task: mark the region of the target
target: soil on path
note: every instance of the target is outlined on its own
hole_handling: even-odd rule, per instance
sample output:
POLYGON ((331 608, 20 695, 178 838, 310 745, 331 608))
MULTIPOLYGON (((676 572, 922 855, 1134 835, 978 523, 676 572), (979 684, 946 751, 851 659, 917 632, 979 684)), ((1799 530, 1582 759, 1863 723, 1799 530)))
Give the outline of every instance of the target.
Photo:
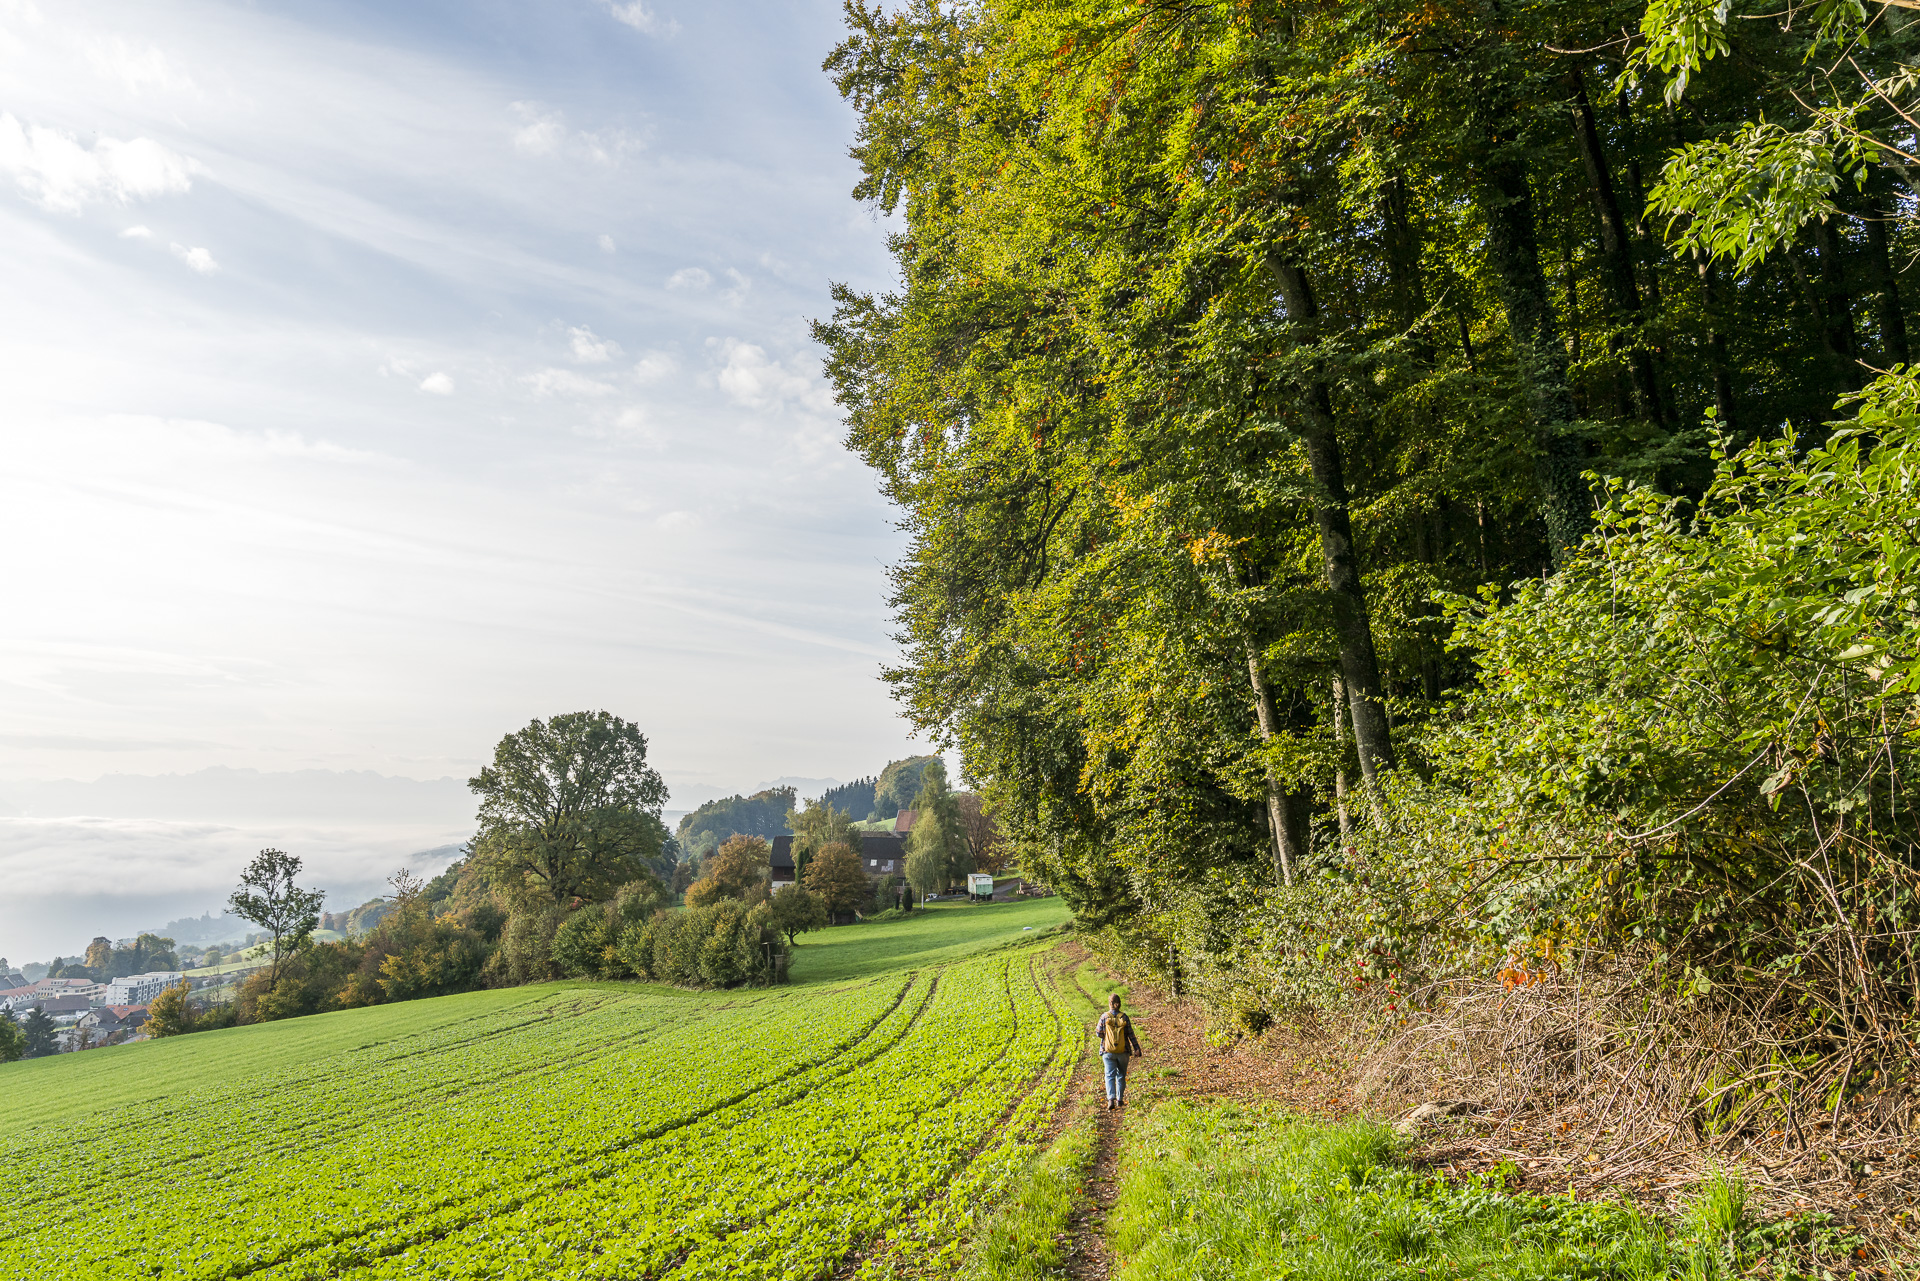
POLYGON ((1082 1106, 1096 1108, 1097 1145, 1082 1199, 1073 1211, 1068 1224, 1071 1240, 1066 1252, 1067 1275, 1077 1281, 1107 1281, 1111 1274, 1112 1262, 1107 1244, 1105 1226, 1117 1192, 1117 1162, 1120 1131, 1126 1114, 1125 1109, 1113 1110, 1106 1109, 1102 1063, 1097 1057, 1091 1057, 1092 1071, 1084 1065, 1075 1086, 1082 1106))
POLYGON ((1132 1063, 1127 1096, 1136 1102, 1115 1111, 1105 1110, 1103 1064, 1096 1050, 1090 1048, 1077 1077, 1072 1095, 1076 1106, 1063 1110, 1062 1125, 1081 1108, 1097 1108, 1098 1143, 1083 1199, 1068 1222, 1071 1240, 1067 1253, 1067 1274, 1076 1281, 1108 1281, 1114 1268, 1105 1227, 1119 1187, 1118 1148, 1130 1108, 1156 1097, 1188 1097, 1198 1099, 1276 1100, 1299 1112, 1331 1116, 1350 1114, 1352 1105, 1342 1074, 1303 1055, 1278 1055, 1254 1043, 1223 1047, 1209 1042, 1204 1015, 1198 1006, 1110 969, 1077 943, 1064 944, 1062 969, 1067 977, 1089 962, 1112 981, 1127 984, 1126 1007, 1141 1034, 1143 1053, 1132 1063))

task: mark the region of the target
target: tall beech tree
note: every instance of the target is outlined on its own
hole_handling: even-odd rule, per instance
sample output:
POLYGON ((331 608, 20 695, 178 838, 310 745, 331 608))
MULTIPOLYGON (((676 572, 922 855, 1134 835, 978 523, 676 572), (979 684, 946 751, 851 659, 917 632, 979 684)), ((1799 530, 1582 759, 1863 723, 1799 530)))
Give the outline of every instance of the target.
MULTIPOLYGON (((1711 474, 1709 408, 1720 426, 1791 422, 1814 434, 1859 377, 1858 353, 1905 351, 1898 266, 1913 246, 1899 187, 1801 202, 1810 212, 1753 257, 1728 256, 1728 205, 1701 195, 1771 144, 1742 132, 1761 108, 1785 132, 1820 124, 1802 103, 1810 30, 1770 19, 1727 28, 1743 56, 1716 60, 1658 34, 1693 11, 1611 3, 1320 6, 1284 0, 1139 5, 1112 0, 917 0, 893 12, 854 2, 827 70, 857 113, 858 198, 901 218, 890 292, 836 291, 834 316, 816 326, 855 450, 901 510, 910 541, 892 579, 904 659, 888 676, 914 723, 953 742, 1022 855, 1098 925, 1202 884, 1299 880, 1377 809, 1375 781, 1403 764, 1422 769, 1421 718, 1469 669, 1446 641, 1435 596, 1538 577, 1570 562, 1592 526, 1597 474, 1699 492, 1711 474), (1663 96, 1677 46, 1691 62, 1685 95, 1663 96)), ((1903 26, 1854 51, 1869 75, 1896 66, 1912 39, 1903 26)))

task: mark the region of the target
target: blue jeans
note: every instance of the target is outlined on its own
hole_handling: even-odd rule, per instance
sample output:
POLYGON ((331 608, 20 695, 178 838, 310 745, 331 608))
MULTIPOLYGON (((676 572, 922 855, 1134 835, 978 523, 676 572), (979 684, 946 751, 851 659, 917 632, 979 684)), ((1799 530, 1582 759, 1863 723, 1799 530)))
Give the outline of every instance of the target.
POLYGON ((1102 1052, 1105 1069, 1105 1079, 1107 1098, 1114 1102, 1123 1102, 1130 1055, 1123 1053, 1102 1052))

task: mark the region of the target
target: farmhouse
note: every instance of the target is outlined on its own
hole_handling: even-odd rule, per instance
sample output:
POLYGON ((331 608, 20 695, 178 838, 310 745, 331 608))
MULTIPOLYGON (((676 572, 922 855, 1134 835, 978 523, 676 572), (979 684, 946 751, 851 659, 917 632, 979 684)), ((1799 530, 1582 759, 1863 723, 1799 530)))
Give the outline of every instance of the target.
POLYGON ((862 833, 860 854, 870 876, 880 878, 905 874, 907 843, 905 834, 897 830, 890 833, 862 833))
MULTIPOLYGON (((897 832, 861 833, 859 854, 863 865, 871 878, 882 879, 905 874, 906 834, 897 832)), ((796 873, 792 850, 793 836, 788 834, 775 837, 772 842, 770 858, 772 888, 795 883, 796 873)))
POLYGON ((147 1018, 149 1008, 145 1005, 103 1005, 94 1009, 79 1020, 79 1026, 92 1028, 104 1034, 109 1034, 139 1027, 147 1018))

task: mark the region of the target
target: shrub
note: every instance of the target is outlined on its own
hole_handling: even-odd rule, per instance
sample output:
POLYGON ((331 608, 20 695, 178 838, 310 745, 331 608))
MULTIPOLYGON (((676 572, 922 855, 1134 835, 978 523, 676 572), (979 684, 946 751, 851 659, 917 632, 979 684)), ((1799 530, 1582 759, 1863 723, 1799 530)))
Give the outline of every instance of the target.
POLYGON ((722 900, 704 907, 656 911, 648 921, 627 927, 614 946, 617 956, 636 975, 651 980, 695 987, 728 987, 760 979, 765 972, 769 947, 775 956, 786 953, 770 904, 749 905, 735 900, 722 900))
POLYGON ((168 988, 152 1001, 143 1028, 149 1037, 160 1038, 189 1033, 196 1030, 195 1015, 188 998, 192 986, 185 978, 168 988))
POLYGON ((604 906, 595 905, 581 908, 568 917, 555 934, 551 951, 553 963, 566 977, 599 978, 605 968, 605 953, 610 941, 610 914, 604 906))
POLYGON ((498 986, 508 986, 549 980, 562 977, 551 956, 554 938, 567 915, 561 908, 550 906, 528 906, 517 911, 510 917, 502 933, 500 946, 488 963, 488 978, 498 986))

